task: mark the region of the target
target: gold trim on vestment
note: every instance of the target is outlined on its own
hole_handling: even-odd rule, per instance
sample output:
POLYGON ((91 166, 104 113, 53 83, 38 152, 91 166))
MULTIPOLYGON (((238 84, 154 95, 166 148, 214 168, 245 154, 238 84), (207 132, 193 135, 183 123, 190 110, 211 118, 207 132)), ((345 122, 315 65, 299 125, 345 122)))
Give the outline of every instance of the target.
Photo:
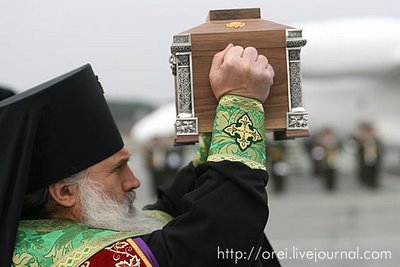
POLYGON ((79 247, 71 251, 59 260, 55 262, 53 266, 64 267, 74 267, 79 266, 89 259, 97 253, 106 247, 115 243, 119 241, 127 239, 137 235, 137 233, 129 232, 122 233, 116 233, 102 236, 94 240, 90 241, 79 247))
POLYGON ((127 240, 129 244, 133 247, 135 251, 143 261, 147 267, 153 267, 153 266, 149 261, 146 256, 142 251, 140 248, 132 238, 128 238, 127 240))

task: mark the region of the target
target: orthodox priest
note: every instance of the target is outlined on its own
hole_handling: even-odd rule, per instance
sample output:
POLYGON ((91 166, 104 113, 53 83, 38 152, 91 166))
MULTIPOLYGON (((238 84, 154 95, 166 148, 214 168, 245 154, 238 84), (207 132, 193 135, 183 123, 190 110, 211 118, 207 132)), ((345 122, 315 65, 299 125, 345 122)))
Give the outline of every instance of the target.
POLYGON ((268 177, 265 167, 264 114, 262 103, 267 99, 273 80, 274 72, 267 59, 251 47, 244 48, 230 44, 214 57, 209 77, 218 105, 211 138, 204 135, 194 160, 179 172, 175 180, 158 188, 158 202, 141 211, 134 208, 135 191, 141 184, 128 165, 130 155, 124 145, 104 98, 102 89, 89 64, 38 86, 0 102, 0 235, 1 253, 0 266, 228 266, 280 266, 264 233, 269 213, 265 188, 268 177), (258 257, 254 251, 261 251, 264 257, 258 257))

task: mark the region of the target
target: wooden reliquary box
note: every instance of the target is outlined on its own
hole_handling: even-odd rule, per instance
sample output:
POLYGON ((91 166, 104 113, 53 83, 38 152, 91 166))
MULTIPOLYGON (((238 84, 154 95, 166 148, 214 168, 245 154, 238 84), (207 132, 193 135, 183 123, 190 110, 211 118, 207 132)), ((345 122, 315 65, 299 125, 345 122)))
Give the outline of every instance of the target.
POLYGON ((252 46, 268 58, 275 71, 274 84, 271 88, 270 95, 264 105, 267 131, 273 131, 276 139, 283 139, 309 136, 308 125, 308 113, 303 109, 302 96, 300 58, 300 50, 306 44, 306 40, 302 38, 302 30, 260 19, 260 9, 237 9, 235 10, 213 10, 209 12, 207 22, 196 27, 183 32, 174 36, 171 48, 171 66, 175 79, 177 119, 175 124, 176 130, 176 143, 180 144, 197 142, 199 133, 211 132, 217 104, 209 82, 209 73, 212 60, 214 55, 225 48, 230 43, 245 47, 252 46))

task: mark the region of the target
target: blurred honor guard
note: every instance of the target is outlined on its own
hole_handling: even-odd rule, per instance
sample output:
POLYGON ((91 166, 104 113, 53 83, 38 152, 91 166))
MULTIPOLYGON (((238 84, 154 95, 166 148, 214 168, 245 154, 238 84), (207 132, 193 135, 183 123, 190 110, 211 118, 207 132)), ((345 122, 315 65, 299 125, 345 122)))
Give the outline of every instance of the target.
POLYGON ((323 152, 322 165, 322 176, 324 180, 325 190, 332 191, 336 189, 337 171, 337 158, 339 143, 333 129, 329 128, 323 128, 320 134, 320 145, 323 149, 324 153, 323 152))
POLYGON ((281 193, 285 190, 286 186, 286 179, 290 172, 290 166, 287 162, 285 158, 285 153, 286 149, 283 141, 276 141, 269 144, 267 151, 267 159, 270 164, 270 177, 272 181, 273 190, 277 193, 281 193))
POLYGON ((358 146, 358 151, 357 155, 358 159, 358 168, 359 180, 361 184, 369 188, 373 189, 378 188, 379 184, 379 169, 381 161, 382 150, 382 146, 379 140, 376 135, 375 129, 371 123, 364 122, 359 125, 358 133, 356 137, 356 141, 358 146))

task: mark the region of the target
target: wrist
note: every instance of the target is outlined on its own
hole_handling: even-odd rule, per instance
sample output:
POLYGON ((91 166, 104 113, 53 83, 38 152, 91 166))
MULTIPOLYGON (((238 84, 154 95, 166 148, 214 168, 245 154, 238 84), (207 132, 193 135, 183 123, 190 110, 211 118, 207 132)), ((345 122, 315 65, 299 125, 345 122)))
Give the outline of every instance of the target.
POLYGON ((247 97, 232 95, 225 95, 220 100, 217 108, 210 148, 209 151, 208 161, 217 161, 228 160, 241 162, 252 168, 261 169, 265 169, 265 144, 264 109, 261 103, 257 100, 247 97))
POLYGON ((224 97, 227 96, 233 96, 241 98, 253 99, 254 100, 261 103, 261 104, 264 103, 268 95, 266 96, 256 95, 252 93, 246 92, 248 91, 244 89, 242 90, 238 89, 234 91, 228 91, 219 95, 218 95, 214 93, 214 95, 218 102, 224 97))
POLYGON ((220 106, 223 108, 232 108, 236 109, 239 108, 244 112, 245 112, 249 113, 254 111, 260 113, 264 118, 264 108, 262 104, 258 99, 248 96, 241 95, 237 95, 233 93, 234 94, 227 94, 222 96, 219 101, 217 108, 220 106))

